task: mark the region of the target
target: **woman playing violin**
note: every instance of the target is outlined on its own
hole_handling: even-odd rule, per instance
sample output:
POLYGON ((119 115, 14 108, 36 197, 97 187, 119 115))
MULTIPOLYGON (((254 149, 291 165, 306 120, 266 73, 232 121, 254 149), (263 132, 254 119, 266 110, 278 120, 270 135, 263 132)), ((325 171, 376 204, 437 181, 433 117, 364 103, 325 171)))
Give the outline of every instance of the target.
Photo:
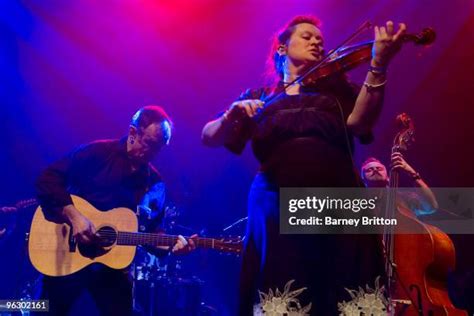
POLYGON ((401 23, 396 31, 391 21, 384 26, 374 28, 375 38, 369 70, 362 88, 358 88, 342 75, 331 76, 312 85, 301 83, 287 85, 324 57, 324 41, 318 20, 310 16, 297 16, 290 21, 275 37, 269 57, 277 83, 269 87, 247 90, 218 118, 205 124, 202 134, 203 143, 209 146, 224 146, 236 154, 242 153, 247 141, 251 141, 253 151, 260 164, 260 169, 254 180, 249 193, 248 208, 249 214, 245 249, 241 274, 241 294, 240 315, 251 315, 253 306, 258 300, 257 290, 267 293, 278 288, 281 292, 288 280, 296 280, 291 288, 308 288, 297 297, 303 306, 312 303, 311 315, 337 315, 337 302, 350 299, 344 289, 372 284, 377 276, 383 274, 383 262, 379 243, 375 236, 323 235, 280 235, 279 230, 279 187, 354 187, 362 185, 352 161, 353 137, 357 137, 363 144, 371 141, 371 132, 382 108, 384 89, 387 81, 386 70, 393 56, 399 51, 406 27, 401 23), (266 99, 280 89, 285 91, 269 104, 265 104, 266 99))

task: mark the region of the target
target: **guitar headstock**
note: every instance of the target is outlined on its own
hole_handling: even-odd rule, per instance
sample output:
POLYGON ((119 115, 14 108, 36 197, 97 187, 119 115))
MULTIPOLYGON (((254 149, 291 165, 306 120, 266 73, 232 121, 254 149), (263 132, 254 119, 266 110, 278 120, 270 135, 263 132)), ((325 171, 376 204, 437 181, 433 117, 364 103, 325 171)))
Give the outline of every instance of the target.
POLYGON ((38 206, 38 201, 34 198, 30 198, 32 199, 21 200, 17 202, 14 206, 6 206, 0 207, 0 213, 3 214, 15 213, 23 209, 33 206, 38 206))
POLYGON ((240 255, 243 249, 243 239, 240 237, 225 237, 227 238, 215 239, 214 242, 214 249, 222 252, 231 253, 235 254, 240 255))
POLYGON ((37 200, 38 199, 32 198, 29 199, 21 200, 16 203, 15 206, 18 210, 21 209, 27 208, 32 206, 36 206, 39 204, 37 200))

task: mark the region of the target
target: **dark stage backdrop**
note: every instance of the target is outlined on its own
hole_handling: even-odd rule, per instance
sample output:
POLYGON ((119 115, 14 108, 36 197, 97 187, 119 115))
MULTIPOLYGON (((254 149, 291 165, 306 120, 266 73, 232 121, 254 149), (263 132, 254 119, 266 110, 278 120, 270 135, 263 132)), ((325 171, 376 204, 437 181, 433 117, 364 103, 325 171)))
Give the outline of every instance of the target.
MULTIPOLYGON (((410 31, 417 32, 427 26, 433 27, 439 36, 431 47, 421 48, 408 43, 390 65, 384 110, 375 131, 375 142, 369 146, 358 146, 355 161, 359 164, 370 154, 387 163, 394 130, 394 116, 403 111, 409 113, 417 124, 416 144, 406 157, 431 186, 474 186, 473 150, 474 84, 474 2, 469 0, 433 1, 382 0, 338 1, 237 1, 203 0, 199 1, 125 0, 27 1, 2 0, 0 6, 0 205, 9 205, 18 200, 34 196, 33 182, 42 169, 77 145, 97 139, 120 137, 126 133, 130 117, 141 106, 151 104, 163 105, 175 121, 175 130, 170 146, 161 152, 156 164, 167 184, 168 202, 177 206, 182 213, 180 224, 191 227, 198 232, 204 229, 210 234, 219 234, 223 227, 246 215, 246 198, 250 182, 258 167, 248 147, 240 158, 222 149, 205 148, 201 144, 200 135, 203 125, 231 103, 245 88, 261 86, 272 34, 293 15, 311 13, 321 18, 327 49, 334 47, 366 20, 380 24, 390 19, 407 22, 410 31)), ((207 302, 217 307, 223 316, 235 308, 239 260, 211 254, 197 253, 182 260, 189 272, 206 280, 204 296, 207 302)), ((22 247, 21 236, 28 227, 27 214, 20 216, 17 231, 2 245, 1 298, 12 297, 24 278, 19 270, 31 272, 22 247)), ((474 261, 468 250, 471 244, 466 237, 457 240, 460 270, 473 272, 474 261)), ((362 82, 366 67, 362 66, 351 74, 353 81, 362 82)), ((367 32, 359 40, 370 39, 373 33, 367 32)))

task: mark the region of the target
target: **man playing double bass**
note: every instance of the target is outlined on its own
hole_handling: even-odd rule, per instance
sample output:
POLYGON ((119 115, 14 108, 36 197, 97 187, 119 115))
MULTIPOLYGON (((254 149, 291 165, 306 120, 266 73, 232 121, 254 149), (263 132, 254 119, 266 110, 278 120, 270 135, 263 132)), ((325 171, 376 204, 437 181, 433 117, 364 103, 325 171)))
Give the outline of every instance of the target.
MULTIPOLYGON (((403 194, 402 202, 418 216, 426 215, 434 213, 438 207, 438 203, 435 196, 427 184, 415 170, 412 166, 407 163, 401 153, 397 152, 392 155, 391 160, 391 166, 392 170, 398 170, 407 176, 412 180, 414 187, 419 188, 420 195, 414 194, 403 194)), ((386 168, 377 158, 370 157, 363 162, 361 169, 361 177, 368 188, 381 188, 389 186, 389 176, 386 168)))

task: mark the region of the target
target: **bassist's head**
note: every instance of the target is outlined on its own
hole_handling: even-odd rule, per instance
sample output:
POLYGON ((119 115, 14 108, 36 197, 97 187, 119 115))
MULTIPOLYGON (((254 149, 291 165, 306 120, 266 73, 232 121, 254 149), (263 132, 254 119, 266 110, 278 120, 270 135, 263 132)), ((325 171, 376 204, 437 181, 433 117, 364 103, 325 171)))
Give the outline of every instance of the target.
POLYGON ((371 158, 366 159, 362 165, 361 170, 361 176, 363 180, 367 187, 385 187, 389 184, 389 179, 386 167, 377 159, 373 157, 369 157, 371 158))

